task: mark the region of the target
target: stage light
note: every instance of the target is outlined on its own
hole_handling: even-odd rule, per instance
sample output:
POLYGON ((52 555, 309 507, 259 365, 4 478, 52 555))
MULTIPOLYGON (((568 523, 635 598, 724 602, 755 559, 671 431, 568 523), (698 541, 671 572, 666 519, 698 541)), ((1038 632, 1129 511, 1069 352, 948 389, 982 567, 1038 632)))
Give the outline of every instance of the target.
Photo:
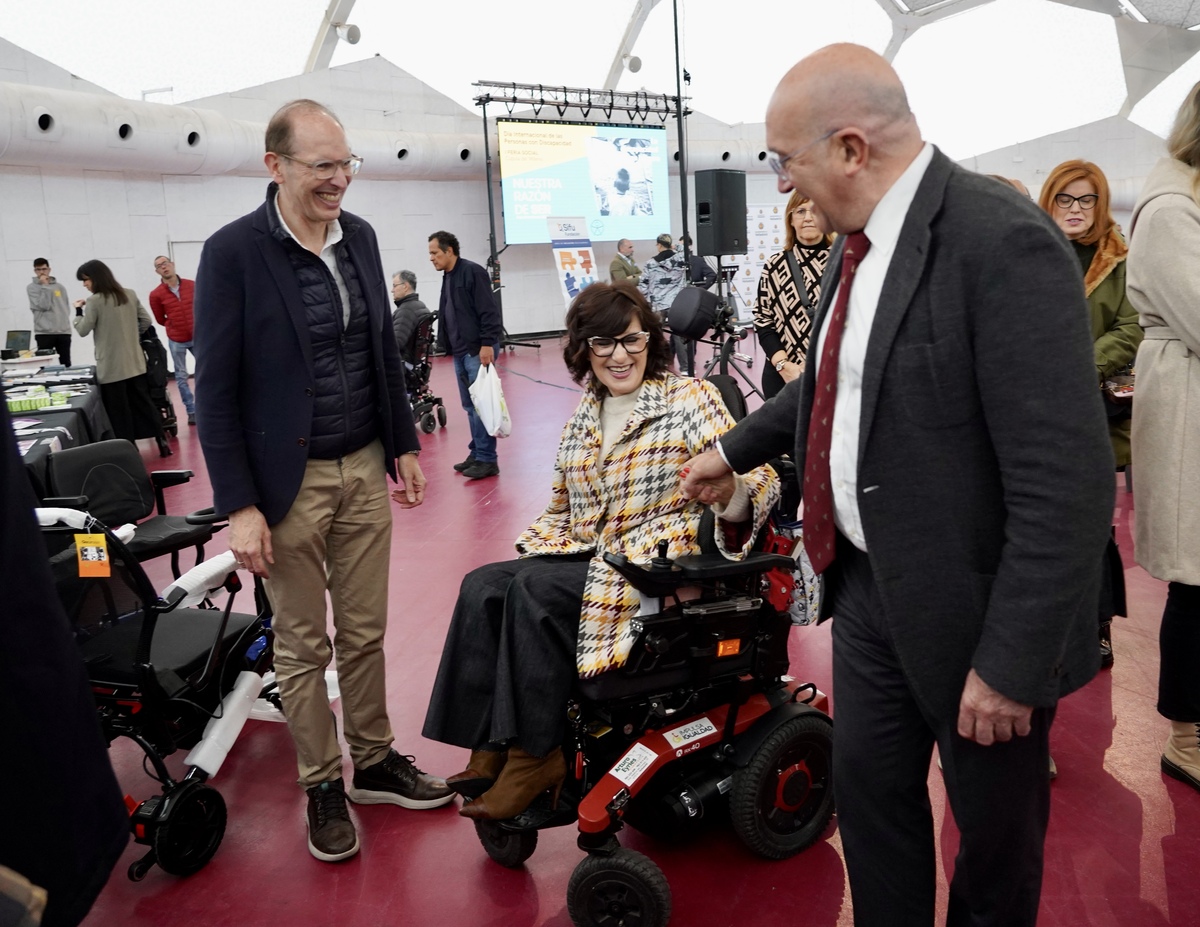
POLYGON ((642 61, 639 56, 631 55, 623 55, 622 60, 627 70, 632 73, 636 73, 640 71, 642 66, 642 61))
POLYGON ((351 45, 357 44, 360 40, 361 36, 361 31, 358 26, 351 24, 334 24, 339 39, 351 45))

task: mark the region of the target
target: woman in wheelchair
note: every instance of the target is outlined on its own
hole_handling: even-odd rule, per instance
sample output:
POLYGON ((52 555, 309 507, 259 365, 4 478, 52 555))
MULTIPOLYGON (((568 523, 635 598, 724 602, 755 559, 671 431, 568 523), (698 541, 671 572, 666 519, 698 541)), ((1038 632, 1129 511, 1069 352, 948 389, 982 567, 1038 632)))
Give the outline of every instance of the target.
MULTIPOLYGON (((659 540, 668 541, 670 557, 698 553, 701 505, 683 498, 679 476, 684 463, 734 425, 714 385, 670 373, 671 350, 658 318, 638 290, 596 283, 579 293, 568 313, 564 358, 574 382, 585 385, 585 395, 563 431, 555 465, 550 505, 516 542, 519 559, 482 566, 463 579, 424 725, 424 737, 471 749, 467 769, 446 781, 468 801, 459 813, 473 819, 509 819, 526 809, 540 794, 552 790, 555 803, 566 772, 563 751, 567 704, 576 676, 588 677, 620 667, 628 659, 639 594, 601 559, 605 552, 624 554, 638 563, 654 558, 659 540)), ((762 467, 742 477, 730 476, 714 495, 716 548, 731 559, 743 556, 779 496, 779 482, 771 470, 762 467)))

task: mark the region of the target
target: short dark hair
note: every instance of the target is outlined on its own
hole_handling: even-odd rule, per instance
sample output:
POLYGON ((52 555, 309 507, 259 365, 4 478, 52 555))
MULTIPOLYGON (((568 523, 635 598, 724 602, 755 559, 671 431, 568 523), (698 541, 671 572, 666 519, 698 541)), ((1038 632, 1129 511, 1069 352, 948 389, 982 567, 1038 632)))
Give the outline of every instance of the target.
POLYGON ((311 113, 320 113, 328 116, 344 129, 340 120, 328 107, 314 100, 302 98, 287 102, 277 110, 268 123, 265 136, 265 151, 289 155, 294 154, 293 125, 295 115, 311 113))
POLYGON ((77 270, 77 280, 81 281, 87 278, 92 282, 92 290, 93 294, 107 295, 114 300, 117 305, 125 305, 128 301, 128 297, 124 290, 116 280, 108 266, 101 261, 95 259, 84 262, 77 270))
POLYGON ((456 256, 460 256, 459 241, 454 234, 440 230, 431 234, 427 240, 431 242, 437 240, 440 250, 453 252, 456 256))
POLYGON ((49 262, 46 258, 42 257, 34 258, 33 265, 34 268, 45 265, 45 266, 49 266, 49 262))
POLYGON ((667 373, 672 357, 671 347, 665 337, 661 321, 639 290, 631 286, 595 283, 582 290, 572 303, 566 317, 567 341, 563 353, 564 360, 573 381, 582 385, 587 381, 587 387, 603 399, 608 390, 592 376, 590 349, 587 341, 588 337, 618 337, 624 333, 633 319, 649 334, 644 379, 660 379, 667 373))

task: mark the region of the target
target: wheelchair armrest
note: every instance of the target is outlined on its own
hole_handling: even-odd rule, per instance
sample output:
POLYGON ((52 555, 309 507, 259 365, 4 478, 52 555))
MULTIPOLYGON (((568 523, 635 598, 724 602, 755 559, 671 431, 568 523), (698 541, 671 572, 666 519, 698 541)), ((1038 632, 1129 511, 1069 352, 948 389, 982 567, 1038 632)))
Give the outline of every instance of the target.
POLYGON ((676 559, 675 563, 681 570, 684 577, 692 583, 757 573, 763 573, 776 568, 792 571, 797 564, 792 557, 781 554, 751 551, 741 560, 730 560, 721 555, 696 555, 682 556, 676 559))
POLYGON ((790 556, 764 552, 749 552, 743 560, 730 560, 719 554, 708 554, 681 556, 672 561, 670 567, 653 564, 645 566, 632 563, 625 555, 606 553, 602 559, 626 579, 642 594, 657 598, 672 595, 679 587, 693 585, 703 582, 765 572, 777 568, 793 570, 796 563, 790 556))
POLYGON ((42 500, 40 507, 51 508, 62 508, 86 510, 89 500, 87 496, 80 495, 80 496, 54 497, 48 497, 42 500))
POLYGON ((189 607, 199 603, 225 586, 229 576, 240 568, 232 552, 227 551, 197 565, 172 582, 161 594, 161 598, 172 608, 179 606, 189 607))
POLYGON ((186 523, 192 525, 210 525, 220 523, 224 523, 228 521, 228 515, 217 513, 213 507, 209 507, 190 513, 185 516, 186 523))
POLYGON ((189 481, 194 474, 192 470, 167 470, 163 471, 154 471, 150 473, 151 482, 155 492, 158 515, 166 515, 167 511, 163 489, 170 486, 181 485, 189 481))

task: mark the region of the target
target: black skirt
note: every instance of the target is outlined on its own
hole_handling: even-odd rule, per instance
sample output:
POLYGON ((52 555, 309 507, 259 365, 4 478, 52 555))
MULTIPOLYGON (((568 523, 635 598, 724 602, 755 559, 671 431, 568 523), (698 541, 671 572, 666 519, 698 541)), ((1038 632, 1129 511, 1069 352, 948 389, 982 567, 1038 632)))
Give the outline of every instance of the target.
POLYGON ((101 398, 110 419, 115 436, 133 441, 142 438, 163 439, 162 416, 150 396, 148 379, 144 373, 127 379, 99 385, 101 398))

